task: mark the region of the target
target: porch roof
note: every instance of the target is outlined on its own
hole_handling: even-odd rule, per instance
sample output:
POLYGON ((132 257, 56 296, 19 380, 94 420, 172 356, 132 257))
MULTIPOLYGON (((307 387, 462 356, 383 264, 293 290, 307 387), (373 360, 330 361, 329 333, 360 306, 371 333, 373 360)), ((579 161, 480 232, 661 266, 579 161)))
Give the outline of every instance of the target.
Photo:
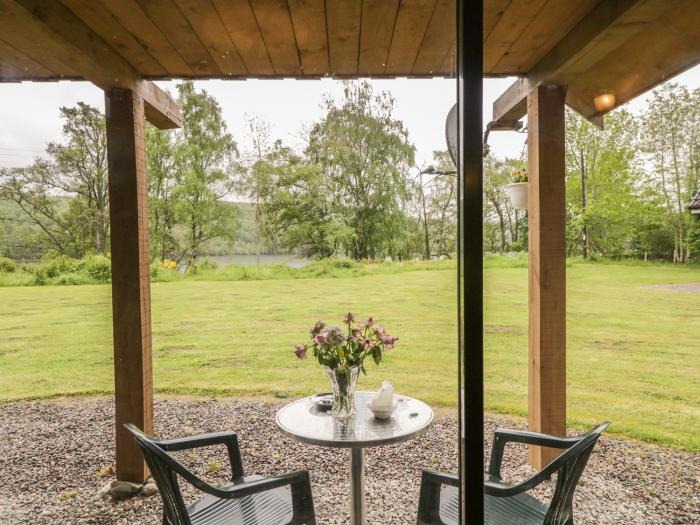
MULTIPOLYGON (((453 76, 455 69, 455 0, 0 0, 0 81, 87 79, 102 87, 133 87, 134 79, 199 78, 291 78, 412 77, 453 76)), ((484 75, 489 76, 520 75, 532 80, 524 89, 543 82, 568 85, 567 103, 588 117, 595 116, 592 97, 603 89, 615 91, 619 102, 624 102, 700 61, 700 2, 690 0, 484 0, 484 75)), ((515 93, 519 104, 524 98, 515 93)))

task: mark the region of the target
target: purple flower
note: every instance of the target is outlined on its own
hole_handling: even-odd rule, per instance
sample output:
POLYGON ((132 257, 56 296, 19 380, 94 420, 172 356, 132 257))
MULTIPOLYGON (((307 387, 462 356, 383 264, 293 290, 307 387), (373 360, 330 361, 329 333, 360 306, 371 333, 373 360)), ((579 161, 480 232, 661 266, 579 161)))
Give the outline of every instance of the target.
POLYGON ((327 338, 327 333, 317 333, 313 338, 314 343, 318 344, 322 344, 326 342, 327 338))
POLYGON ((365 322, 364 324, 366 327, 370 327, 374 325, 375 321, 373 318, 373 317, 370 316, 365 322))
POLYGON ((315 324, 310 331, 310 335, 313 340, 315 336, 321 332, 326 325, 323 321, 319 320, 315 324))
POLYGON ((302 360, 306 358, 307 350, 305 346, 299 344, 294 346, 294 352, 297 358, 302 359, 302 360))
POLYGON ((353 313, 351 312, 349 312, 345 314, 344 321, 345 324, 349 324, 353 322, 355 319, 355 317, 353 313))

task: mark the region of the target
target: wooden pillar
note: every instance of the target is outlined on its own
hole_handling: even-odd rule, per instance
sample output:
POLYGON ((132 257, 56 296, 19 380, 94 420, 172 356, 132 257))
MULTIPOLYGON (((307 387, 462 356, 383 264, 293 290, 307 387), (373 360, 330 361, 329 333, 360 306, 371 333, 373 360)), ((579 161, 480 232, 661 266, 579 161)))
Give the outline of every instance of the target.
POLYGON ((107 92, 105 98, 108 150, 112 269, 112 289, 116 422, 116 475, 119 480, 138 482, 144 481, 147 471, 141 455, 133 438, 124 428, 124 424, 133 423, 148 433, 153 431, 152 408, 152 379, 148 212, 144 125, 144 103, 139 95, 131 91, 114 89, 107 92))
MULTIPOLYGON (((566 88, 562 86, 540 86, 530 93, 528 100, 529 238, 529 425, 531 431, 563 436, 566 431, 566 317, 565 232, 565 104, 566 88)), ((540 470, 562 451, 540 447, 529 447, 529 463, 540 470)))

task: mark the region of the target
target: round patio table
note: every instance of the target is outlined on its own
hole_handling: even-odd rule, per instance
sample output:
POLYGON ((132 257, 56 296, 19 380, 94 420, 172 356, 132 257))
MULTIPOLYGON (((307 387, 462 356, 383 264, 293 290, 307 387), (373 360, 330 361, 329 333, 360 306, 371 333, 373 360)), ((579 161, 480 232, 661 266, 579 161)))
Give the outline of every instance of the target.
POLYGON ((383 420, 376 419, 366 405, 375 393, 367 392, 355 392, 356 415, 344 422, 337 420, 330 415, 330 411, 321 410, 312 402, 310 397, 301 399, 285 406, 278 411, 276 418, 277 425, 281 431, 297 441, 324 447, 350 449, 351 497, 351 524, 356 525, 366 524, 365 483, 363 449, 396 443, 416 438, 426 432, 432 424, 434 416, 432 409, 426 404, 418 400, 405 396, 395 395, 398 406, 390 418, 383 420))

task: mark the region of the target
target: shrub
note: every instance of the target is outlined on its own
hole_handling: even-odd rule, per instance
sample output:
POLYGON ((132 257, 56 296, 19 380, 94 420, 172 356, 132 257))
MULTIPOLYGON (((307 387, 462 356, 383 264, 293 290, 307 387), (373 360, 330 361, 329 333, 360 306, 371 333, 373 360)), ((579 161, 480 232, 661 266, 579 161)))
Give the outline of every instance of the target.
POLYGON ((110 282, 112 273, 111 268, 111 261, 108 257, 101 255, 92 255, 84 259, 82 264, 84 273, 87 277, 99 282, 110 282))
POLYGON ((187 269, 187 273, 195 275, 209 271, 218 269, 219 265, 217 263, 206 258, 199 261, 191 261, 187 269))
POLYGON ((37 266, 35 273, 42 275, 48 278, 54 278, 67 273, 76 273, 80 272, 83 262, 83 261, 67 257, 62 255, 52 258, 43 260, 42 263, 37 266))
POLYGON ((68 273, 61 275, 55 279, 55 284, 62 285, 74 285, 89 284, 89 280, 84 275, 76 273, 68 273))
POLYGON ((11 259, 6 257, 0 257, 0 272, 8 273, 12 273, 16 271, 16 266, 15 261, 11 259))

